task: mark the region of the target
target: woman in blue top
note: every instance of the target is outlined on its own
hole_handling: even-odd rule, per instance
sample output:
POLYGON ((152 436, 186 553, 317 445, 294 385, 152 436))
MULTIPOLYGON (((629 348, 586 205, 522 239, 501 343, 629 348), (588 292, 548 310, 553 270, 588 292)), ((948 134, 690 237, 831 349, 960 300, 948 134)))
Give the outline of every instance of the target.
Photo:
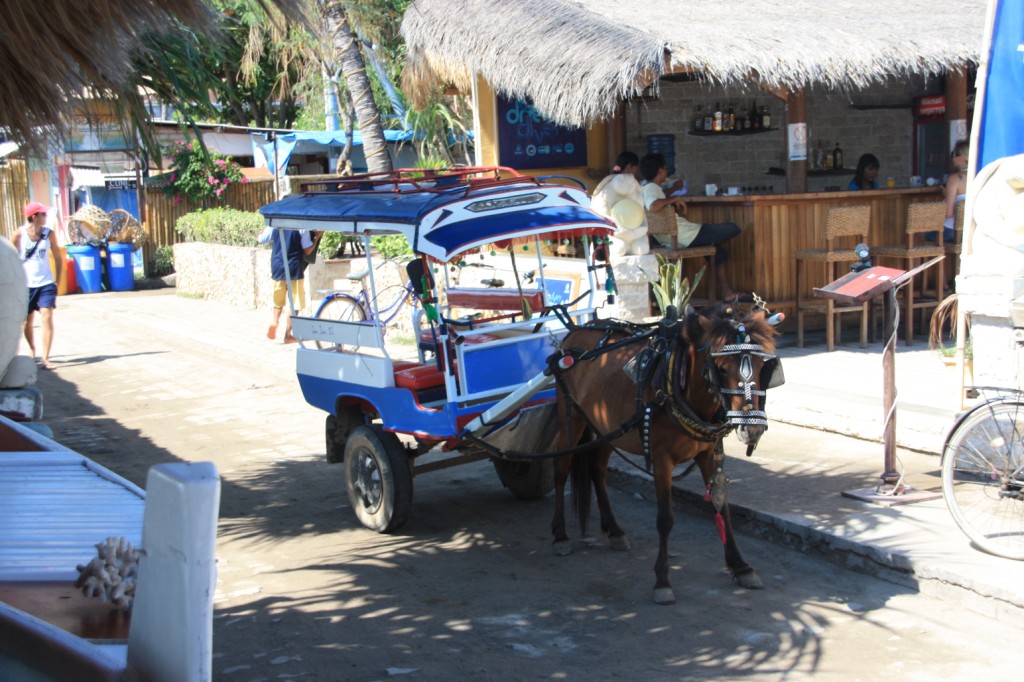
POLYGON ((849 184, 848 190, 880 189, 880 187, 876 179, 880 168, 880 164, 877 158, 872 154, 868 153, 862 155, 858 162, 854 177, 849 184))

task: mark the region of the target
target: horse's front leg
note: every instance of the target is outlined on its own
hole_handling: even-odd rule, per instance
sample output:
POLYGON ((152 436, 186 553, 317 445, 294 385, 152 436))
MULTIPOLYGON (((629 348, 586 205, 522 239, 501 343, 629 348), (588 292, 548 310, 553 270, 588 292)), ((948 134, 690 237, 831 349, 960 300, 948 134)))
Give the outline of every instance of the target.
POLYGON ((553 550, 556 555, 563 556, 572 553, 572 547, 567 534, 565 522, 565 489, 571 466, 572 455, 567 455, 556 459, 554 463, 555 469, 555 508, 551 526, 553 538, 553 550))
POLYGON ((762 589, 764 584, 752 566, 745 562, 736 543, 726 492, 727 480, 724 473, 724 450, 720 440, 716 445, 714 452, 706 452, 696 457, 712 504, 717 512, 716 525, 725 549, 725 561, 736 583, 747 589, 762 589))
POLYGON ((625 532, 618 524, 612 512, 607 486, 607 472, 612 450, 611 446, 602 446, 596 455, 596 470, 594 474, 594 488, 600 515, 601 530, 608 539, 611 549, 622 551, 630 549, 630 545, 625 532))
POLYGON ((675 596, 668 577, 668 538, 674 524, 674 515, 672 507, 671 477, 672 471, 671 463, 656 460, 654 464, 654 479, 657 507, 657 528, 659 535, 659 549, 654 568, 656 579, 653 595, 655 602, 659 604, 674 604, 675 596))

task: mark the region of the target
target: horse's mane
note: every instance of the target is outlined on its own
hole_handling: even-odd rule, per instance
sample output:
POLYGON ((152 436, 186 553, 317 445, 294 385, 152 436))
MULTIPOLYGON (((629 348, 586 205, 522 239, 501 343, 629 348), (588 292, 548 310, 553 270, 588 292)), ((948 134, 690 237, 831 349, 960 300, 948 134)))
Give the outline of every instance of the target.
POLYGON ((774 353, 776 348, 776 338, 778 331, 766 321, 764 312, 753 315, 749 313, 738 319, 732 313, 730 309, 720 305, 701 309, 700 314, 707 318, 711 318, 713 322, 712 326, 706 338, 712 350, 719 350, 723 345, 737 342, 737 324, 742 324, 751 343, 759 345, 768 353, 774 353))

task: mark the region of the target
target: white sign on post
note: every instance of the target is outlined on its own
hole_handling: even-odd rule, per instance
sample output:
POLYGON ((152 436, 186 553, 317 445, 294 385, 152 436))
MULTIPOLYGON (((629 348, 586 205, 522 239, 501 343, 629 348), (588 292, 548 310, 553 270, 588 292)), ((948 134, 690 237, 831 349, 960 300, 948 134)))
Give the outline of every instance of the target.
POLYGON ((807 126, 805 122, 787 124, 788 157, 790 161, 799 161, 807 159, 807 126))

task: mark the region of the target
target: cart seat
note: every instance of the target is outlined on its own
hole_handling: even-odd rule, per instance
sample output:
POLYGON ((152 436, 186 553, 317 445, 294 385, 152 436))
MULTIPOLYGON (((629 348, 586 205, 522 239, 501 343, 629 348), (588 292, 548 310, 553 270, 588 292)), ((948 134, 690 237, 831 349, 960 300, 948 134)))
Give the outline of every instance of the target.
POLYGON ((444 373, 438 368, 436 363, 421 364, 408 362, 401 363, 395 363, 394 377, 396 386, 414 391, 421 391, 426 389, 439 387, 444 385, 444 373))
POLYGON ((544 306, 544 300, 543 291, 538 289, 524 289, 520 297, 518 289, 482 288, 461 288, 447 290, 447 302, 449 307, 454 308, 482 310, 521 311, 523 300, 530 306, 530 310, 535 311, 541 310, 544 306))

